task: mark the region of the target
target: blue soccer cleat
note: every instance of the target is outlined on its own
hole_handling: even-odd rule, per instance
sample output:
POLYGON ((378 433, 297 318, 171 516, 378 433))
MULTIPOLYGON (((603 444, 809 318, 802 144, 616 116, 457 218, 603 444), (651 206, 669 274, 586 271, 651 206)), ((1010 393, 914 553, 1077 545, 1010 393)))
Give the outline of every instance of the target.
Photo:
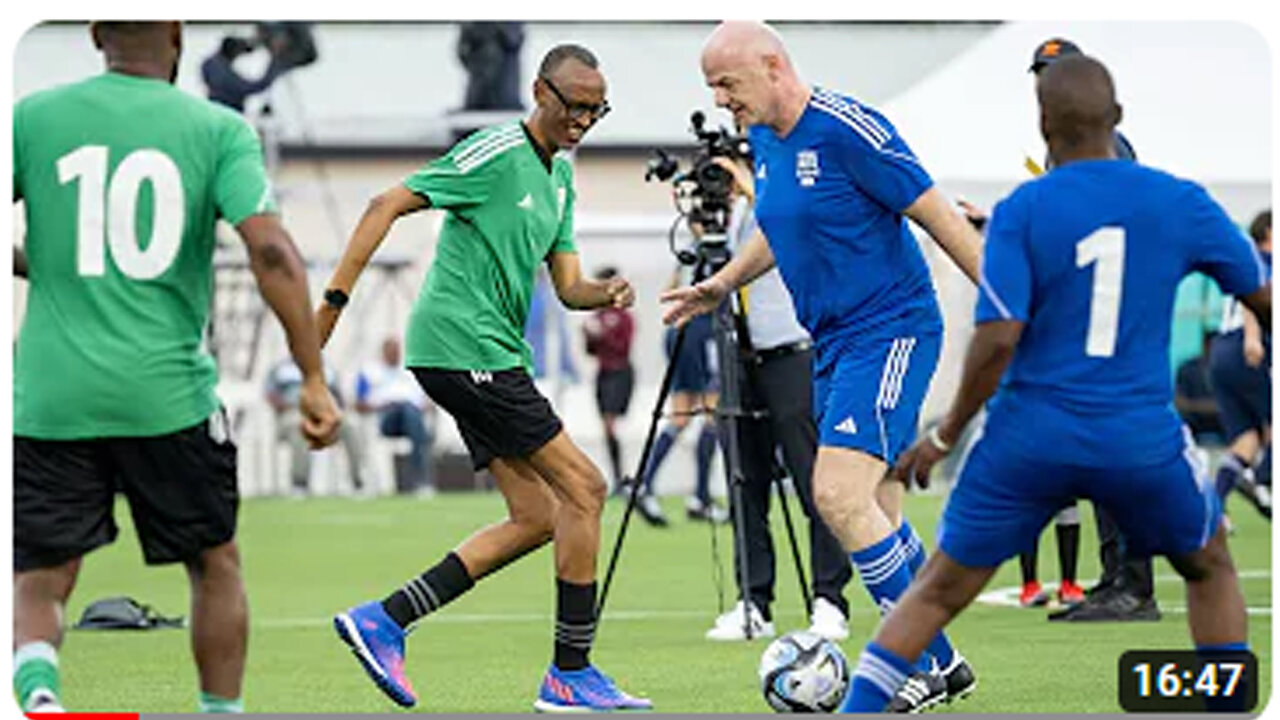
POLYGON ((334 626, 338 635, 350 648, 368 675, 385 694, 402 707, 411 707, 415 705, 417 697, 404 673, 404 643, 405 633, 385 611, 380 602, 374 601, 357 606, 337 615, 334 619, 334 626))
POLYGON ((573 671, 562 670, 552 665, 544 678, 534 707, 536 711, 560 713, 651 710, 653 706, 649 699, 633 697, 618 689, 613 680, 592 666, 573 671))

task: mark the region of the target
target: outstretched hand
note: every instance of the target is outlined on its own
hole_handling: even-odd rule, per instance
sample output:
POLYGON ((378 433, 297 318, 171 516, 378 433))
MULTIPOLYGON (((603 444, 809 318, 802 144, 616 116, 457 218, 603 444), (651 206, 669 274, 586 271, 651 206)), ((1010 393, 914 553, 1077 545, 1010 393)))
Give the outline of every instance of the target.
POLYGON ((681 325, 697 315, 709 312, 715 309, 727 294, 727 289, 712 277, 696 284, 684 287, 680 287, 665 291, 658 297, 661 303, 671 303, 663 312, 663 323, 669 325, 681 325))
POLYGON ((929 488, 930 476, 933 467, 949 453, 941 449, 931 441, 927 434, 922 434, 910 448, 900 455, 892 471, 893 478, 910 488, 913 483, 921 489, 929 488))

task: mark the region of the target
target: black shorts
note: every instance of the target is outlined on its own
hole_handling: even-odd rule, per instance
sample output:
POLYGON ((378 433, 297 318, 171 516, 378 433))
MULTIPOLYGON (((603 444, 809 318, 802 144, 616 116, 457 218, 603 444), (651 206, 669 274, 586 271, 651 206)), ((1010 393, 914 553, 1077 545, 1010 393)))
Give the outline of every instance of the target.
POLYGON ((236 467, 236 447, 229 435, 225 412, 220 409, 212 417, 191 427, 163 436, 62 441, 14 437, 14 570, 20 572, 59 565, 112 542, 119 532, 113 516, 114 496, 119 491, 127 498, 147 565, 195 560, 202 551, 232 540, 235 533, 239 500, 236 467))
POLYGON ((627 413, 634 386, 634 369, 629 365, 625 368, 610 370, 601 370, 598 374, 596 380, 596 398, 598 407, 601 414, 622 416, 627 413))
POLYGON ((563 425, 548 401, 538 390, 529 374, 521 368, 496 371, 462 371, 415 367, 410 369, 427 395, 453 417, 476 470, 487 468, 494 458, 525 458, 539 450, 561 432, 563 425))

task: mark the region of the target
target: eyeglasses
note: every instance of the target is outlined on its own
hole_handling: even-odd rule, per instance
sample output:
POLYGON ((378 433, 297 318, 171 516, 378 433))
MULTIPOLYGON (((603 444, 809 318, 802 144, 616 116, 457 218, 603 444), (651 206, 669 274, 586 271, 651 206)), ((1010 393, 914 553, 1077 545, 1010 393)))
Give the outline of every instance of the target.
POLYGON ((546 76, 540 76, 541 79, 563 106, 571 118, 575 120, 587 120, 592 123, 597 122, 604 117, 611 111, 611 107, 606 100, 598 105, 593 105, 578 103, 570 103, 558 88, 546 76))

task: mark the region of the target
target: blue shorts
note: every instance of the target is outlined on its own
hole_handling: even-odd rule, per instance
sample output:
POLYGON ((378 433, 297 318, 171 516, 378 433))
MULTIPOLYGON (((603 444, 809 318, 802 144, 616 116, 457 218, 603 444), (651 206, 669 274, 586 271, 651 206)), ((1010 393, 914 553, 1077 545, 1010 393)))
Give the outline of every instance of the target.
POLYGON ((1117 521, 1128 551, 1137 556, 1159 555, 1180 557, 1204 547, 1220 523, 1222 508, 1205 464, 1188 438, 1185 451, 1153 466, 1122 469, 1094 468, 1061 464, 1013 452, 992 433, 981 433, 965 457, 958 479, 949 496, 937 532, 938 547, 962 565, 970 567, 995 567, 1014 555, 1030 551, 1044 527, 1056 513, 1079 498, 1088 498, 1108 511, 1117 521))
POLYGON ((672 358, 676 337, 679 330, 673 327, 667 329, 664 338, 664 348, 669 362, 674 364, 671 391, 693 393, 715 392, 719 386, 716 380, 716 354, 711 315, 705 314, 696 317, 689 321, 679 357, 672 358))
POLYGON ((867 341, 855 340, 847 343, 814 379, 814 415, 818 422, 820 446, 848 448, 861 451, 881 459, 891 465, 916 437, 920 409, 939 358, 942 336, 936 332, 867 341))

